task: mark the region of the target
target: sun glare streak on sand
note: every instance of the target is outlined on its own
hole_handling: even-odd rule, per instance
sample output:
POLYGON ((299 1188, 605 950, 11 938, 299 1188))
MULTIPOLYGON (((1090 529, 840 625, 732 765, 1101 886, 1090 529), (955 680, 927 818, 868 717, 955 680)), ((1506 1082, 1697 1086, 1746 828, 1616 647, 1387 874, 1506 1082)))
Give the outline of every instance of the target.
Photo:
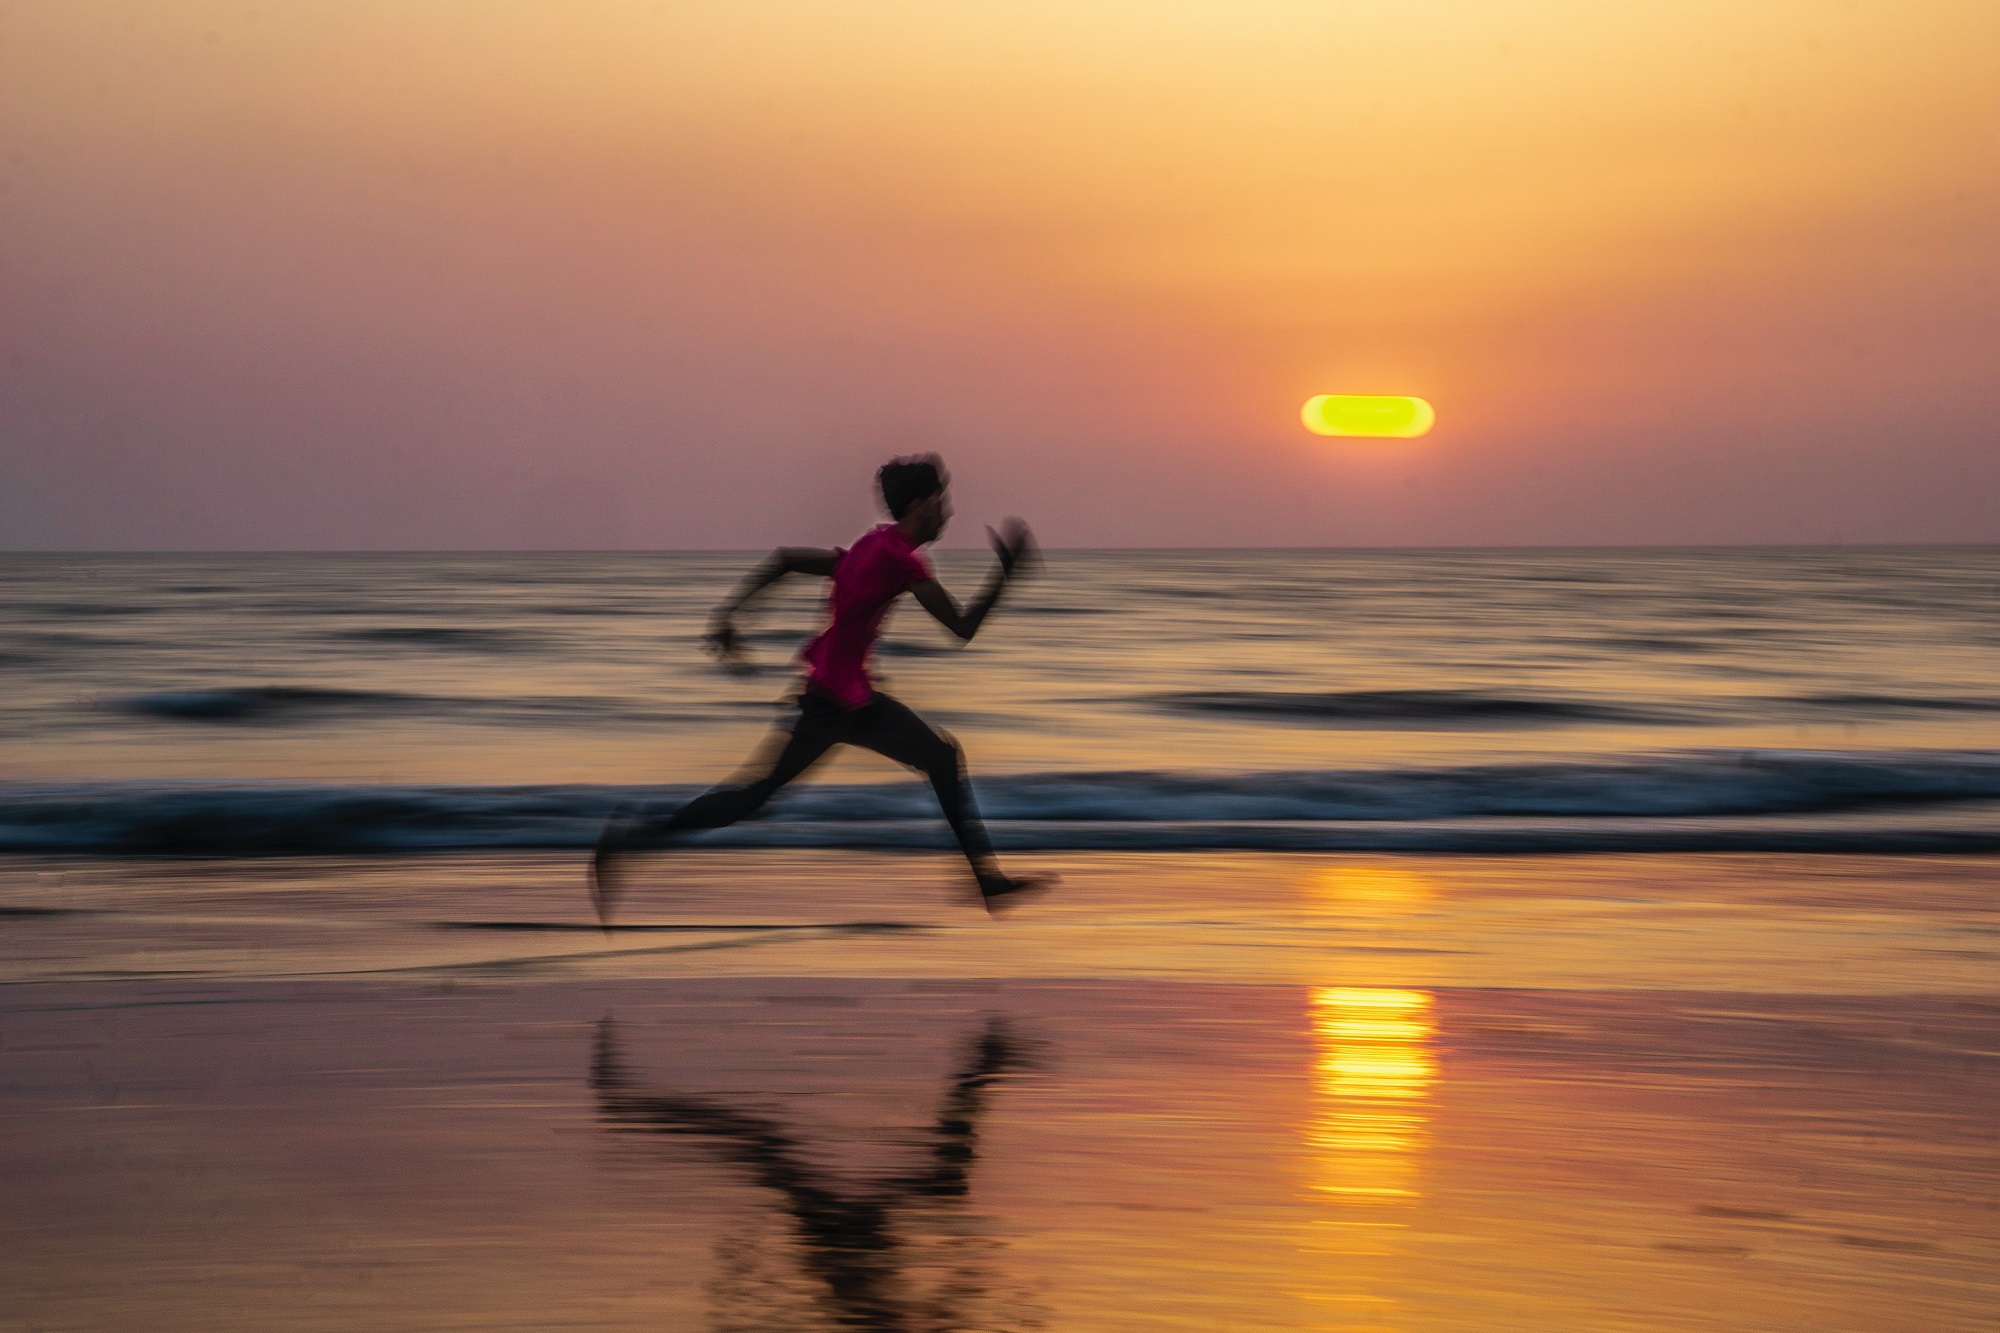
POLYGON ((1429 1134, 1430 1096, 1439 1071, 1431 1046, 1437 1031, 1433 993, 1411 989, 1322 986, 1307 991, 1313 1048, 1313 1117, 1303 1137, 1311 1190, 1327 1207, 1308 1222, 1299 1249, 1317 1259, 1313 1269, 1323 1280, 1297 1293, 1303 1300, 1362 1321, 1361 1327, 1381 1328, 1402 1303, 1390 1293, 1390 1275, 1406 1248, 1410 1209, 1421 1200, 1429 1134))
POLYGON ((1324 868, 1313 882, 1314 895, 1353 912, 1378 912, 1385 915, 1401 914, 1427 904, 1437 895, 1432 882, 1424 876, 1408 869, 1375 865, 1338 864, 1324 868))
POLYGON ((1316 1189, 1345 1199, 1374 1201, 1416 1197, 1421 1148, 1427 1124, 1426 1101, 1439 1071, 1430 1044, 1435 1035, 1432 995, 1427 991, 1381 988, 1317 987, 1310 992, 1315 1046, 1314 1078, 1317 1112, 1307 1140, 1317 1168, 1316 1189))
MULTIPOLYGON (((1313 1114, 1303 1137, 1310 1192, 1328 1206, 1308 1224, 1300 1246, 1327 1280, 1299 1290, 1298 1297, 1341 1318, 1344 1326, 1388 1328, 1401 1303, 1391 1292, 1390 1271, 1399 1265, 1409 1225, 1408 1210, 1421 1200, 1423 1168, 1430 1132, 1430 1099, 1439 1068, 1432 1048, 1437 1032, 1435 997, 1430 991, 1395 987, 1315 986, 1306 991, 1312 1048, 1313 1114)), ((1426 876, 1400 867, 1360 864, 1326 866, 1307 881, 1307 895, 1349 919, 1403 918, 1424 909, 1437 895, 1426 876)))

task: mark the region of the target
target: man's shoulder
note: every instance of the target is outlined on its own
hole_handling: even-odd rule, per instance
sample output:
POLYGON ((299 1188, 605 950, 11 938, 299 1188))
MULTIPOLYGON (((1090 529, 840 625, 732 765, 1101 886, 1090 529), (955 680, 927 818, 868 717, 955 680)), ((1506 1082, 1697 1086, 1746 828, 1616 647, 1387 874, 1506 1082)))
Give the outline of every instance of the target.
POLYGON ((920 550, 896 523, 885 523, 871 529, 854 540, 850 550, 854 552, 898 557, 919 555, 920 550))
POLYGON ((873 548, 883 543, 889 535, 898 531, 894 523, 884 523, 876 525, 854 539, 849 549, 856 551, 873 548))
POLYGON ((860 565, 903 569, 913 580, 932 578, 931 570, 920 549, 910 541, 899 526, 893 522, 879 525, 857 538, 849 549, 851 557, 860 565))

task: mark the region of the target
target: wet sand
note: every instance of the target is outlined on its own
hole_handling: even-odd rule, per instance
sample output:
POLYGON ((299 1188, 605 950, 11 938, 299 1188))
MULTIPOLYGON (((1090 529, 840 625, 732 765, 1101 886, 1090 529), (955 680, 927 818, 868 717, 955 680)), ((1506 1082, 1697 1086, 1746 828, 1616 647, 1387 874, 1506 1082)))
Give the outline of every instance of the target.
POLYGON ((1728 857, 1359 862, 1340 858, 1074 858, 1061 896, 998 926, 972 920, 939 889, 936 859, 855 857, 829 864, 718 856, 684 860, 619 935, 577 931, 557 862, 435 861, 234 866, 25 863, 9 868, 0 1063, 0 1327, 51 1329, 715 1329, 1988 1330, 2000 1317, 2000 984, 1994 983, 1992 862, 1728 857), (753 924, 716 916, 753 876, 770 911, 753 924), (844 934, 807 910, 829 896, 849 908, 844 934), (749 924, 790 926, 797 934, 742 944, 749 924))
POLYGON ((800 850, 681 851, 643 864, 611 933, 600 931, 588 907, 577 853, 251 860, 9 858, 0 862, 0 982, 422 978, 538 980, 782 976, 1165 980, 1515 989, 1678 990, 1887 995, 2000 993, 2000 858, 1782 855, 1454 857, 1220 853, 1076 853, 1022 857, 1012 865, 1062 874, 1060 889, 995 923, 973 901, 955 857, 800 850))

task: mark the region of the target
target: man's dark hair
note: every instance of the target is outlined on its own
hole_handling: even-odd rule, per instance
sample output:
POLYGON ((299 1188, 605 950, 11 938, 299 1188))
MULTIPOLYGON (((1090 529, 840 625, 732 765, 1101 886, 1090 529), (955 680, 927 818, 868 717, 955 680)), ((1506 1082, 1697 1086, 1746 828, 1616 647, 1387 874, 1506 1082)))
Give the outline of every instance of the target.
POLYGON ((901 520, 914 505, 942 491, 949 480, 940 458, 936 453, 899 457, 882 466, 877 475, 879 490, 892 519, 901 520))

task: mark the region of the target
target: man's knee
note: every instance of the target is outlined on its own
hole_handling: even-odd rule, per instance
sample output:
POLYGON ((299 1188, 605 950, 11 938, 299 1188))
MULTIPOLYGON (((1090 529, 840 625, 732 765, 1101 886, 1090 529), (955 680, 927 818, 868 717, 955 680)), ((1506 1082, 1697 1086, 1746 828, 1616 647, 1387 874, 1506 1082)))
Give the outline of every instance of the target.
POLYGON ((943 776, 954 776, 964 774, 964 748, 953 738, 946 734, 934 733, 925 747, 919 766, 927 773, 943 776))
POLYGON ((670 827, 693 829, 724 827, 752 816, 769 801, 772 792, 762 782, 714 788, 686 804, 669 822, 670 827))
POLYGON ((732 789, 737 819, 746 819, 752 817, 764 808, 776 794, 780 784, 765 778, 755 782, 744 784, 732 789))

